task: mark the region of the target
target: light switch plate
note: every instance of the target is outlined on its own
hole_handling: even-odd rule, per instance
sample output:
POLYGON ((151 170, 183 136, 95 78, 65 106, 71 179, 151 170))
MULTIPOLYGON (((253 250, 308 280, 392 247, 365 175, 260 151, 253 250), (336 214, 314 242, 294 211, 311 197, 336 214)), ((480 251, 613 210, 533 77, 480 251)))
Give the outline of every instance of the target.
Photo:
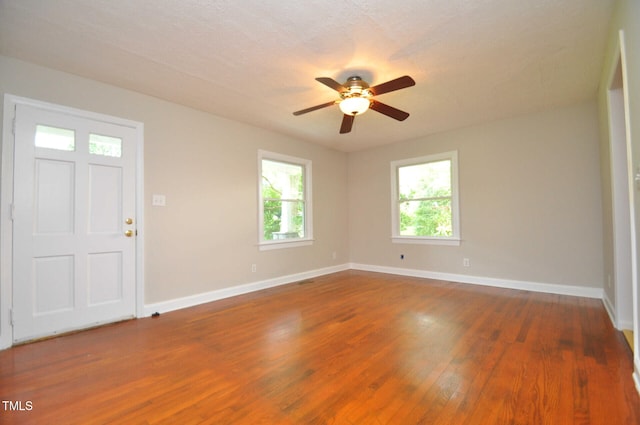
POLYGON ((152 196, 152 206, 166 206, 166 197, 165 195, 155 194, 153 195, 152 196))

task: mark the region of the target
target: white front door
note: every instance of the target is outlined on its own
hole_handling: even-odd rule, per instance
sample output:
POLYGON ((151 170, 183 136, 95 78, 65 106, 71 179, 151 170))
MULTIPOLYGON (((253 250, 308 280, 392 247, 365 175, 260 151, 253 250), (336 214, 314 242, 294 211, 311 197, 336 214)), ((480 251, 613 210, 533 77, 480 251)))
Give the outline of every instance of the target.
POLYGON ((125 126, 33 106, 17 104, 15 119, 13 233, 13 341, 17 342, 133 317, 136 306, 135 260, 136 228, 135 205, 136 193, 136 129, 125 126))

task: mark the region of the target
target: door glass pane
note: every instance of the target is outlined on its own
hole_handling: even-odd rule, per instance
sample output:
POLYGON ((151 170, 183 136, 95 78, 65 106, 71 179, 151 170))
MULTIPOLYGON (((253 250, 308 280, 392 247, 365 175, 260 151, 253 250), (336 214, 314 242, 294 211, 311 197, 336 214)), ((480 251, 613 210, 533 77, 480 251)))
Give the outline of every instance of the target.
POLYGON ((89 143, 89 152, 90 154, 114 157, 122 157, 122 139, 120 138, 95 134, 90 134, 89 143))
POLYGON ((72 130, 42 125, 36 125, 35 145, 36 147, 53 149, 65 151, 75 151, 75 132, 72 130))

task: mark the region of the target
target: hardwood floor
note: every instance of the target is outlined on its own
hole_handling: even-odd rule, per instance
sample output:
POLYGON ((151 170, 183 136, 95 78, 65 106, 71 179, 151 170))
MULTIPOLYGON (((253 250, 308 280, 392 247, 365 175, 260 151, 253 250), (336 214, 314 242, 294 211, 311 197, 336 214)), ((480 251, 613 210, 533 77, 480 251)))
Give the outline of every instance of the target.
POLYGON ((600 300, 467 285, 355 271, 348 271, 145 319, 134 320, 0 351, 0 424, 328 424, 343 425, 414 424, 599 424, 640 424, 640 400, 632 381, 631 354, 620 333, 613 329, 600 300), (17 401, 24 410, 11 412, 17 401))

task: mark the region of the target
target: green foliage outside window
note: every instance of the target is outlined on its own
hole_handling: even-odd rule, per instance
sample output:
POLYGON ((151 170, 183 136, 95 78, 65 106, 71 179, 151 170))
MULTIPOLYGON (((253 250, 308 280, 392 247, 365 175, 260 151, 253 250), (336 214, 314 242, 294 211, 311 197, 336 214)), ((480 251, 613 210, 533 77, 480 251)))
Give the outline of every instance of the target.
POLYGON ((446 160, 402 167, 398 167, 400 236, 449 237, 453 235, 451 199, 452 195, 451 184, 451 162, 446 160))
POLYGON ((265 160, 263 164, 262 187, 264 240, 299 238, 304 237, 304 196, 303 167, 296 165, 265 160))
POLYGON ((265 198, 270 200, 264 200, 264 215, 263 219, 264 227, 264 238, 267 240, 273 240, 273 232, 277 232, 280 230, 281 208, 281 201, 272 198, 277 198, 279 194, 272 186, 263 186, 263 191, 265 198))
POLYGON ((443 236, 447 237, 452 236, 453 232, 452 225, 451 203, 450 199, 436 199, 427 201, 405 201, 400 207, 400 234, 407 236, 443 236))

